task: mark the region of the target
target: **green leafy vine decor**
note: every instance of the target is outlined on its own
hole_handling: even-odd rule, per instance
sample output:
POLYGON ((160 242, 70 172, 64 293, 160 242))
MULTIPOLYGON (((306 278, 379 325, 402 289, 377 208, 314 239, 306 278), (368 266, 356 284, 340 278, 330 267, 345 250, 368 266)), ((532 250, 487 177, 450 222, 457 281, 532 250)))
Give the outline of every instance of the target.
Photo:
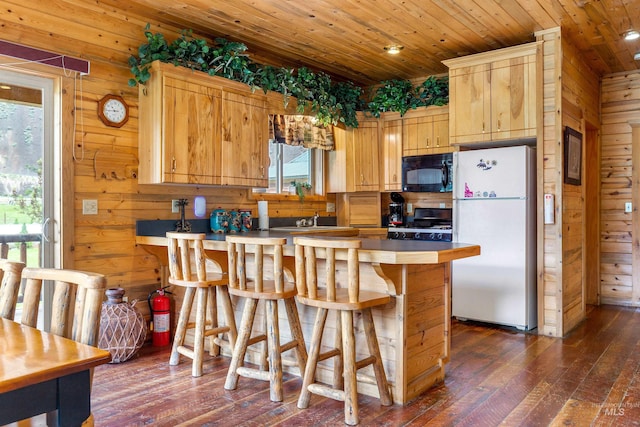
POLYGON ((229 41, 223 38, 216 38, 213 47, 206 40, 193 37, 192 30, 182 30, 178 38, 169 44, 163 34, 150 32, 150 24, 147 24, 143 32, 148 42, 139 46, 137 55, 132 55, 128 61, 133 78, 129 80, 129 85, 145 84, 151 76, 149 70, 152 62, 157 60, 245 83, 254 90, 275 91, 283 94, 285 107, 291 95, 298 100, 298 112, 301 113, 308 109, 316 116, 317 121, 325 125, 334 124, 342 124, 347 127, 359 127, 356 115, 359 110, 377 117, 384 111, 398 111, 403 114, 410 109, 428 105, 443 105, 448 103, 448 82, 446 78, 429 77, 423 84, 413 87, 411 82, 403 80, 391 80, 382 83, 368 103, 364 101, 364 89, 351 82, 332 82, 330 76, 323 72, 315 72, 303 66, 297 70, 254 63, 246 53, 247 47, 243 43, 229 41))

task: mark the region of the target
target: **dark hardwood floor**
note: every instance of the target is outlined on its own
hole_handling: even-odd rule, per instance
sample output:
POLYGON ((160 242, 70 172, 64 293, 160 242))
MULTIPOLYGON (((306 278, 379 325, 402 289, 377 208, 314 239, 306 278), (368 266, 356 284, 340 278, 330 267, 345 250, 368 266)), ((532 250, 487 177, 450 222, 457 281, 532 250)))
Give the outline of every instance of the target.
MULTIPOLYGON (((590 307, 588 318, 566 338, 558 339, 480 325, 453 322, 452 352, 445 382, 405 406, 382 407, 377 399, 360 395, 360 425, 367 426, 519 426, 567 425, 572 426, 640 426, 640 309, 602 306, 590 307)), ((236 391, 226 391, 223 387, 229 361, 227 357, 205 358, 204 376, 192 379, 190 361, 186 360, 174 368, 168 365, 168 349, 144 348, 139 357, 121 364, 99 366, 95 371, 92 401, 95 426, 175 426, 179 425, 212 426, 343 426, 342 403, 313 395, 309 410, 301 410, 296 407, 300 380, 297 376, 285 375, 285 402, 275 404, 268 399, 268 383, 242 378, 236 391)))

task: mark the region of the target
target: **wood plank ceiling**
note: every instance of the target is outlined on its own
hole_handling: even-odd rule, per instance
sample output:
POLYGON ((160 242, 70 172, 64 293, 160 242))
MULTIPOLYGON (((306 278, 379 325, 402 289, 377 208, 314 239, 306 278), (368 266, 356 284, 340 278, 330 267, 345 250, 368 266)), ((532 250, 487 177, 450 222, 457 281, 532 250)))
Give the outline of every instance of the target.
MULTIPOLYGON (((295 67, 305 66, 365 85, 388 79, 414 79, 447 72, 442 60, 533 41, 535 31, 561 26, 565 35, 583 52, 588 63, 600 74, 634 70, 640 68, 640 61, 634 61, 634 54, 640 50, 640 39, 630 42, 623 40, 622 34, 629 29, 640 30, 640 0, 312 0, 126 0, 98 0, 103 4, 180 29, 193 29, 195 34, 207 37, 222 37, 247 44, 251 58, 256 62, 295 67), (393 44, 405 46, 399 55, 388 55, 383 48, 393 44)), ((170 39, 175 35, 153 27, 170 39)))

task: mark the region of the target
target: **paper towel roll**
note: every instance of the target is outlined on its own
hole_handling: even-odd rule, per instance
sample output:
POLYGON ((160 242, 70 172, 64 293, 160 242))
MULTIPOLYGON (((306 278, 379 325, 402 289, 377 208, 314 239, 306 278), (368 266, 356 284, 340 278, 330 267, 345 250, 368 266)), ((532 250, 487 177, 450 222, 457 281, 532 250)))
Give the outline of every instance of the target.
POLYGON ((267 201, 258 201, 258 225, 260 230, 269 230, 268 202, 267 201))

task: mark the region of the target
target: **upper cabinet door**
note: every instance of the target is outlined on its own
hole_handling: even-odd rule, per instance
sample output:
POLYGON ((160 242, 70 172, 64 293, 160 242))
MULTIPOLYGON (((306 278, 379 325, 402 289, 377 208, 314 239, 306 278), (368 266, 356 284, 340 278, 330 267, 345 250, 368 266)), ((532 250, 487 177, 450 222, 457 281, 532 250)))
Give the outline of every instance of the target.
POLYGON ((379 191, 380 187, 379 158, 379 146, 380 132, 379 121, 376 119, 359 119, 359 124, 358 128, 354 129, 352 149, 352 161, 348 168, 351 167, 353 172, 354 191, 379 191))
POLYGON ((383 187, 384 191, 401 191, 402 182, 401 167, 402 160, 403 138, 402 132, 403 120, 399 118, 389 119, 385 114, 383 126, 382 151, 382 160, 383 176, 384 180, 383 187))
POLYGON ((138 143, 139 161, 138 181, 143 184, 171 183, 188 184, 219 184, 220 172, 218 154, 220 143, 221 89, 209 80, 185 77, 184 73, 173 65, 156 62, 152 65, 150 81, 139 87, 139 139, 138 143))
POLYGON ((268 116, 266 108, 266 97, 260 94, 252 94, 248 91, 242 92, 223 90, 222 123, 222 184, 226 185, 258 187, 267 187, 269 159, 268 150, 268 116))
POLYGON ((165 80, 164 113, 164 137, 166 149, 164 156, 164 177, 163 182, 178 183, 209 184, 219 184, 220 168, 216 158, 219 154, 220 138, 220 121, 211 118, 219 118, 221 114, 221 93, 219 89, 187 82, 168 77, 165 80))
POLYGON ((450 97, 449 121, 450 127, 450 138, 451 144, 486 141, 490 139, 490 64, 485 64, 450 70, 450 79, 449 83, 450 97))

